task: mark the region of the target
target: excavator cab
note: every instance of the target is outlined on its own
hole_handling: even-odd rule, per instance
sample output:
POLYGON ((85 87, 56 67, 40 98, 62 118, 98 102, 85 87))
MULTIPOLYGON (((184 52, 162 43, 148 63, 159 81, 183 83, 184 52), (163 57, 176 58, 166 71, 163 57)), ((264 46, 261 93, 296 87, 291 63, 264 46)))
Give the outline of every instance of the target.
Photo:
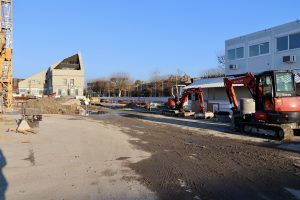
POLYGON ((259 111, 275 111, 276 109, 276 102, 280 99, 290 97, 295 97, 296 95, 296 86, 294 74, 292 71, 267 71, 260 74, 256 75, 256 82, 257 80, 256 87, 256 94, 255 98, 256 104, 256 110, 259 111))
POLYGON ((299 122, 300 113, 300 105, 299 98, 296 97, 296 87, 295 76, 292 71, 267 71, 260 74, 256 75, 256 93, 255 97, 256 107, 256 116, 257 120, 259 120, 271 123, 282 123, 299 122))

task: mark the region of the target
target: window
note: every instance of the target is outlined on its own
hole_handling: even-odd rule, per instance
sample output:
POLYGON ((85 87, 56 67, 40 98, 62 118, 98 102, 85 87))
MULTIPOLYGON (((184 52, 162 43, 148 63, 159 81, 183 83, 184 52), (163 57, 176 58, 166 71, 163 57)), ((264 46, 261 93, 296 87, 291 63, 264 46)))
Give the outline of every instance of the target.
POLYGON ((78 94, 78 89, 75 90, 75 95, 78 96, 79 92, 78 94))
POLYGON ((244 48, 242 47, 238 48, 236 50, 236 58, 239 59, 244 57, 244 48))
POLYGON ((281 51, 289 49, 288 48, 288 36, 283 36, 285 37, 281 37, 277 38, 277 51, 281 51))
POLYGON ((244 57, 244 47, 241 47, 237 48, 228 50, 228 59, 231 60, 240 59, 244 57))
POLYGON ((234 60, 235 58, 235 49, 230 49, 232 50, 228 50, 228 59, 230 60, 234 60))
POLYGON ((74 79, 70 79, 70 86, 74 86, 74 79))
POLYGON ((257 45, 253 45, 251 46, 250 46, 249 50, 250 54, 249 52, 250 56, 249 54, 250 57, 254 56, 258 56, 259 54, 259 46, 257 45))
POLYGON ((63 79, 63 85, 66 86, 67 86, 67 79, 63 79))
POLYGON ((249 56, 251 57, 265 54, 269 53, 269 42, 266 42, 258 44, 254 45, 251 45, 249 48, 249 56))
POLYGON ((300 33, 295 34, 289 35, 289 48, 291 49, 300 48, 300 33))
POLYGON ((269 53, 269 42, 267 42, 259 44, 260 55, 269 53))
POLYGON ((60 97, 62 93, 61 89, 58 89, 58 94, 60 97))

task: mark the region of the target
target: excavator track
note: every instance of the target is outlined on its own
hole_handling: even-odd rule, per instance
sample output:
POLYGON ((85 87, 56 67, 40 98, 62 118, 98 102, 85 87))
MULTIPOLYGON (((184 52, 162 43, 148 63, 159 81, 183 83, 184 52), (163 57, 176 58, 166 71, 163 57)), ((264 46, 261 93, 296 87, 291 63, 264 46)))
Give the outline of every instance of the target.
POLYGON ((236 130, 239 130, 244 133, 251 134, 251 135, 255 134, 266 137, 266 136, 281 140, 283 140, 287 141, 292 139, 294 135, 293 132, 293 128, 292 128, 294 124, 273 124, 261 123, 241 122, 236 130))

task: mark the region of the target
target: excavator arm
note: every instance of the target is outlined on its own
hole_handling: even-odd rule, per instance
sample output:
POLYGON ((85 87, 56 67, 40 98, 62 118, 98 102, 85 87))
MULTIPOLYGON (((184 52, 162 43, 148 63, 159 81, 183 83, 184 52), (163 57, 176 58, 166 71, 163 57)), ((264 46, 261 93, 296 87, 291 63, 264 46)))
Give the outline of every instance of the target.
POLYGON ((182 109, 183 109, 184 103, 188 100, 188 96, 191 94, 195 94, 197 95, 199 100, 200 112, 203 113, 204 113, 204 101, 203 92, 201 88, 200 87, 198 88, 192 88, 188 89, 183 93, 181 98, 180 101, 180 106, 178 106, 182 109))
POLYGON ((255 98, 256 92, 256 79, 254 75, 250 72, 249 72, 244 75, 240 76, 236 76, 232 78, 228 77, 225 77, 224 79, 224 83, 229 100, 232 105, 233 103, 233 108, 231 109, 237 110, 238 108, 238 102, 236 94, 233 86, 235 85, 233 84, 242 84, 246 87, 247 87, 251 94, 253 98, 255 98))

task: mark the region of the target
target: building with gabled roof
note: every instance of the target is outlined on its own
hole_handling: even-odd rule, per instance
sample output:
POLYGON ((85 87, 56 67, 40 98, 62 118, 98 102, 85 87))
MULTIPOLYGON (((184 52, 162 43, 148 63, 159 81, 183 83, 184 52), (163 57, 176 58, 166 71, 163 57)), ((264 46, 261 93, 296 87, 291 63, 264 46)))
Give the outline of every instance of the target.
POLYGON ((19 93, 22 95, 29 95, 38 96, 54 94, 57 96, 83 96, 84 84, 84 66, 82 61, 82 57, 80 53, 78 53, 65 59, 55 64, 51 65, 48 69, 30 77, 24 80, 19 83, 19 93))

